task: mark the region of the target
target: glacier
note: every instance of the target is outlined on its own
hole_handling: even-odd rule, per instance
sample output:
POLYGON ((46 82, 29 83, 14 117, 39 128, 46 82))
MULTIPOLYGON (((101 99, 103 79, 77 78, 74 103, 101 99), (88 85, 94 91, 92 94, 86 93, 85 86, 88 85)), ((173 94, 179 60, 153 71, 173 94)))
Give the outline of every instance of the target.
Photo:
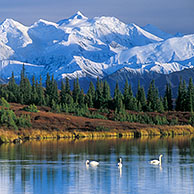
POLYGON ((89 78, 94 79, 98 77, 103 78, 116 72, 124 68, 132 72, 137 73, 154 72, 162 74, 168 74, 186 69, 190 69, 194 67, 194 35, 183 35, 179 36, 170 34, 162 31, 153 25, 148 25, 141 27, 133 23, 126 24, 114 17, 100 17, 88 18, 79 11, 69 18, 61 20, 57 22, 51 22, 41 19, 30 26, 26 26, 12 19, 7 19, 0 23, 0 79, 7 80, 11 77, 12 72, 14 72, 15 77, 19 78, 23 63, 25 66, 26 72, 29 77, 34 75, 38 78, 41 75, 45 80, 47 73, 54 76, 55 80, 60 80, 66 77, 70 79, 81 78, 89 78))

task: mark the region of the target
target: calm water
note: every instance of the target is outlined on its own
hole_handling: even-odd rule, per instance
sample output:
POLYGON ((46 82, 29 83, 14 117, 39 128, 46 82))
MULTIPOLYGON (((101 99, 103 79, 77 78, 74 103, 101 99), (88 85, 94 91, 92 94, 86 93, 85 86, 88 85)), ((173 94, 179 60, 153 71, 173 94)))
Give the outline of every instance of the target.
POLYGON ((13 194, 26 193, 43 194, 77 193, 90 194, 101 193, 105 194, 114 193, 120 194, 131 193, 153 193, 167 194, 174 193, 187 194, 194 193, 194 138, 188 137, 180 137, 176 138, 167 138, 161 139, 157 138, 147 139, 119 139, 97 140, 80 140, 38 141, 28 142, 18 145, 0 145, 0 194, 13 194), (161 152, 164 156, 162 159, 162 167, 149 165, 149 160, 153 158, 158 157, 161 152), (100 161, 100 165, 96 168, 92 167, 87 168, 85 162, 87 159, 100 161), (120 156, 123 158, 123 168, 119 170, 116 165, 120 156))

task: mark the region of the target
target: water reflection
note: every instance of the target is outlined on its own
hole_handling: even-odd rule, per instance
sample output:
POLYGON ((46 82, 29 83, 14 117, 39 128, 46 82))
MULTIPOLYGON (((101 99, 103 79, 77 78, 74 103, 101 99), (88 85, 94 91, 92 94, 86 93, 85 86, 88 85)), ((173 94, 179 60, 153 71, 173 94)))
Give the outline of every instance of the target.
POLYGON ((26 142, 22 144, 14 145, 12 144, 8 145, 4 144, 0 146, 0 193, 6 194, 19 193, 73 193, 184 193, 194 193, 194 160, 193 156, 194 152, 194 137, 161 138, 156 137, 152 138, 130 139, 104 139, 90 140, 86 139, 78 140, 40 141, 26 142), (149 164, 149 160, 154 157, 158 157, 161 153, 163 154, 162 165, 154 166, 149 164), (87 166, 84 162, 88 159, 100 161, 99 167, 87 166), (123 160, 123 164, 122 168, 118 168, 117 164, 121 156, 123 160))

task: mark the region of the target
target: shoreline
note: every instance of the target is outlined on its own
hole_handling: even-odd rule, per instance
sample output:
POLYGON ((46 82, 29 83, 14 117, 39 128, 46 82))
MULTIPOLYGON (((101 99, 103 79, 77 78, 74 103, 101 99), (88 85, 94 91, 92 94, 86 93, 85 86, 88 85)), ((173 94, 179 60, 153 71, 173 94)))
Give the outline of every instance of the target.
POLYGON ((7 143, 20 143, 31 140, 45 140, 50 139, 48 140, 65 139, 73 139, 94 138, 124 138, 128 137, 132 138, 151 137, 157 136, 158 137, 165 137, 184 136, 188 136, 194 134, 194 127, 187 125, 182 126, 178 125, 179 126, 167 126, 145 127, 142 129, 134 129, 122 130, 112 129, 109 131, 87 131, 79 130, 65 131, 55 130, 51 131, 36 129, 22 129, 17 131, 6 129, 8 130, 0 129, 0 144, 7 143))

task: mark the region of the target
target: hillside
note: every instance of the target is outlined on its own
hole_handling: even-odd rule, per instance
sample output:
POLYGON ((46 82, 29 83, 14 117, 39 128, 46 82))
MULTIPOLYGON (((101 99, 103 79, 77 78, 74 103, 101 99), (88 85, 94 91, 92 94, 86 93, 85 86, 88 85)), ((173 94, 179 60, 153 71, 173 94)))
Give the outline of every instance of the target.
MULTIPOLYGON (((177 118, 179 123, 185 124, 183 125, 170 125, 172 126, 163 125, 143 124, 139 123, 114 121, 111 119, 113 112, 108 115, 103 114, 110 119, 95 119, 84 117, 80 117, 65 113, 56 113, 50 112, 50 108, 46 107, 38 107, 39 112, 35 113, 31 112, 27 112, 23 110, 25 106, 20 104, 11 103, 11 108, 17 116, 26 115, 26 114, 30 116, 32 125, 30 128, 21 128, 18 130, 12 130, 8 128, 1 126, 0 131, 0 143, 10 143, 8 142, 20 143, 27 140, 36 139, 41 140, 39 139, 79 138, 88 137, 92 138, 97 137, 130 137, 153 136, 164 136, 185 135, 194 134, 194 127, 188 125, 188 120, 190 116, 190 113, 184 112, 168 112, 162 114, 160 113, 150 113, 148 114, 153 117, 160 116, 164 116, 168 118, 166 119, 172 120, 173 118, 177 118)), ((98 110, 94 109, 89 110, 93 112, 98 112, 98 110)), ((130 112, 130 114, 137 114, 134 112, 130 112)))

